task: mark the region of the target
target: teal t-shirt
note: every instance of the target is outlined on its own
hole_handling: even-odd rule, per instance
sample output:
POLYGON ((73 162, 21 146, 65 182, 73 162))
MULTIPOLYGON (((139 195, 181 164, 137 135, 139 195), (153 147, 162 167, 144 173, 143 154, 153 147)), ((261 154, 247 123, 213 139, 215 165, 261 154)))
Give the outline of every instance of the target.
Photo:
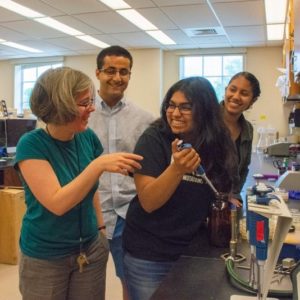
MULTIPOLYGON (((24 180, 22 180, 24 186, 27 209, 23 219, 20 240, 20 245, 22 252, 26 255, 37 258, 47 259, 63 257, 75 253, 79 252, 80 242, 81 235, 83 247, 91 242, 97 235, 97 221, 93 205, 93 198, 98 186, 98 180, 91 190, 86 196, 82 202, 63 215, 58 216, 49 211, 37 200, 24 180)), ((39 159, 48 161, 56 174, 61 186, 66 185, 81 173, 88 164, 103 152, 103 148, 98 138, 92 130, 88 129, 83 132, 76 134, 71 141, 63 142, 52 138, 42 129, 36 129, 22 136, 17 146, 15 167, 18 169, 18 162, 29 159, 39 159)), ((47 176, 47 174, 40 174, 40 176, 47 176)), ((40 170, 32 170, 36 173, 40 170)))

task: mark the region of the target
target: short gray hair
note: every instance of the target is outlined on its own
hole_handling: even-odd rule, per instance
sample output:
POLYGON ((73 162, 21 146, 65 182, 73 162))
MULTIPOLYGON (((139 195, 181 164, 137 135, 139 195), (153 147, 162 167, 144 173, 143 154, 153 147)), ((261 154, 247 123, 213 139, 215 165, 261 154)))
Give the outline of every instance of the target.
POLYGON ((93 82, 87 75, 80 71, 67 67, 58 67, 60 68, 50 69, 44 72, 37 80, 33 88, 30 100, 30 106, 33 113, 34 114, 45 123, 52 123, 62 125, 73 121, 78 115, 78 108, 76 104, 75 98, 78 94, 87 90, 90 90, 94 99, 95 94, 95 90, 93 82))

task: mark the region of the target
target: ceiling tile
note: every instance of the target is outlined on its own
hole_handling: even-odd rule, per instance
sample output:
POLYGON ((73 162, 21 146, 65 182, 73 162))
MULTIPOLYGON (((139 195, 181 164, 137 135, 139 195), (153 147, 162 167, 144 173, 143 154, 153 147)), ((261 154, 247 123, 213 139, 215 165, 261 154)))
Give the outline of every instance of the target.
POLYGON ((149 35, 143 32, 136 32, 132 33, 126 33, 112 34, 113 37, 125 43, 130 47, 135 47, 139 48, 143 47, 150 48, 156 48, 161 46, 161 44, 154 39, 149 35))
POLYGON ((197 4, 204 4, 208 2, 205 0, 153 0, 153 2, 159 6, 174 6, 179 5, 184 6, 182 5, 197 4))
POLYGON ((99 28, 102 32, 107 33, 130 32, 136 31, 139 30, 136 26, 129 22, 121 16, 118 14, 114 12, 103 12, 101 13, 94 13, 77 15, 76 17, 90 26, 95 28, 99 28))
POLYGON ((254 0, 250 1, 229 3, 214 3, 213 7, 216 13, 219 17, 220 21, 223 26, 233 26, 256 25, 261 25, 265 24, 265 18, 264 5, 263 1, 259 0, 259 1, 254 0))
POLYGON ((35 38, 39 38, 62 37, 67 37, 67 35, 61 32, 44 25, 33 21, 27 20, 24 21, 10 22, 8 22, 2 25, 6 27, 16 31, 17 32, 22 33, 26 36, 35 38))
POLYGON ((266 39, 266 34, 265 27, 263 26, 242 26, 238 27, 226 27, 225 29, 229 36, 231 41, 234 42, 240 41, 249 42, 254 41, 252 42, 261 41, 265 41, 266 39), (244 33, 247 32, 247 34, 244 33))
POLYGON ((139 12, 157 27, 162 30, 169 29, 177 29, 178 27, 175 23, 171 21, 169 17, 165 14, 160 9, 156 8, 149 8, 147 9, 139 9, 138 12, 139 12))
POLYGON ((101 2, 97 0, 43 0, 44 2, 53 7, 67 14, 76 14, 89 13, 105 11, 109 10, 109 8, 101 2))
POLYGON ((16 2, 20 3, 20 4, 38 12, 45 15, 50 16, 56 16, 64 14, 63 12, 59 10, 52 6, 50 6, 43 1, 39 0, 21 0, 23 1, 17 0, 16 2))
POLYGON ((175 23, 181 28, 203 28, 211 26, 219 26, 218 22, 208 5, 204 4, 205 5, 189 5, 183 6, 163 7, 161 8, 164 13, 175 23))

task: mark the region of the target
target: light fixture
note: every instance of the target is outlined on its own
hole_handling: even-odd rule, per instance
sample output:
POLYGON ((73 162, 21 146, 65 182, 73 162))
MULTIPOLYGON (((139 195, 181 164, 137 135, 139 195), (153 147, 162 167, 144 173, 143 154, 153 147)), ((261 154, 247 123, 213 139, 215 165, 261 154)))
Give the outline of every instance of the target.
POLYGON ((13 1, 9 0, 0 0, 0 6, 4 7, 4 8, 12 11, 16 13, 24 16, 29 18, 44 17, 44 15, 31 9, 17 3, 13 1))
POLYGON ((159 30, 152 30, 150 31, 146 31, 147 35, 148 34, 158 41, 162 44, 167 45, 172 45, 176 44, 173 40, 166 35, 166 34, 159 30))
POLYGON ((49 17, 44 17, 46 18, 35 18, 34 21, 41 23, 47 26, 55 29, 62 32, 72 36, 79 35, 83 35, 83 33, 75 29, 60 22, 54 19, 49 17))
POLYGON ((265 5, 265 10, 267 26, 267 39, 270 40, 283 40, 284 36, 284 29, 286 20, 287 6, 287 0, 266 0, 264 1, 265 5))
MULTIPOLYGON (((75 37, 80 36, 80 39, 86 42, 97 46, 101 48, 109 46, 109 45, 98 40, 94 38, 90 37, 79 31, 52 18, 46 16, 28 8, 13 1, 9 0, 0 0, 0 6, 10 10, 18 14, 22 15, 42 24, 64 33, 75 37)), ((11 45, 15 45, 16 48, 22 49, 26 51, 35 52, 43 52, 36 49, 20 45, 15 43, 7 42, 11 45), (34 51, 30 51, 30 49, 33 50, 34 51)), ((10 46, 13 47, 15 46, 10 46)))
POLYGON ((88 35, 82 35, 78 36, 74 36, 77 38, 91 44, 96 46, 100 48, 105 48, 109 46, 109 45, 88 35))
POLYGON ((124 9, 131 8, 125 1, 121 0, 97 0, 103 3, 111 8, 115 10, 118 9, 124 9))
POLYGON ((265 11, 267 24, 274 24, 285 23, 286 19, 287 4, 287 0, 265 0, 265 11))
POLYGON ((286 24, 271 24, 267 25, 267 36, 268 40, 282 40, 284 35, 284 25, 286 24))
POLYGON ((15 48, 29 52, 34 53, 42 53, 43 51, 36 49, 26 46, 13 42, 6 41, 2 42, 1 41, 0 39, 0 43, 7 46, 15 48))
POLYGON ((125 18, 139 28, 143 30, 155 30, 159 29, 134 9, 125 9, 123 10, 116 10, 116 12, 123 16, 125 18))

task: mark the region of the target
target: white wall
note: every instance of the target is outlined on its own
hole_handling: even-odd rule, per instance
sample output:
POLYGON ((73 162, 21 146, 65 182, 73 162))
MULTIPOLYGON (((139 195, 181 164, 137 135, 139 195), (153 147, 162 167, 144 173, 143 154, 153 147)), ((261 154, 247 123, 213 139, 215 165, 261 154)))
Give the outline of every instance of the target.
MULTIPOLYGON (((246 70, 255 74, 259 79, 261 84, 262 94, 251 110, 246 113, 247 119, 251 121, 255 127, 261 125, 274 127, 279 131, 279 135, 284 137, 288 132, 287 117, 292 105, 283 105, 279 91, 275 84, 277 79, 280 74, 277 68, 282 66, 282 47, 269 47, 267 48, 246 48, 246 70), (263 121, 260 120, 261 115, 265 115, 267 120, 263 121)), ((170 86, 178 80, 179 76, 178 68, 179 64, 179 59, 178 52, 174 51, 163 52, 158 49, 140 49, 131 51, 134 61, 131 80, 127 92, 127 97, 131 100, 158 116, 161 101, 165 93, 170 86)), ((0 61, 0 98, 4 99, 8 102, 8 106, 12 106, 13 92, 13 65, 11 61, 0 61)), ((100 85, 95 76, 96 60, 96 55, 90 55, 88 56, 73 56, 65 57, 64 61, 65 65, 82 70, 94 80, 96 87, 100 85)), ((255 135, 254 142, 258 139, 255 135)), ((183 53, 188 54, 188 50, 183 53)), ((197 50, 193 50, 194 55, 197 50)))
POLYGON ((9 62, 11 61, 0 61, 0 99, 6 100, 8 108, 9 107, 13 107, 13 101, 14 85, 13 87, 14 79, 14 70, 13 65, 9 62))
POLYGON ((277 68, 282 66, 282 48, 278 47, 274 47, 272 48, 248 48, 247 53, 246 70, 255 74, 260 81, 262 93, 260 97, 246 115, 246 116, 253 124, 255 128, 262 126, 268 126, 276 128, 280 137, 288 135, 288 115, 291 109, 291 105, 285 105, 283 104, 279 90, 275 85, 278 78, 281 74, 277 69, 277 68), (265 120, 261 120, 263 116, 266 116, 265 120))
MULTIPOLYGON (((252 109, 248 110, 245 114, 246 118, 254 125, 255 131, 258 126, 268 126, 275 127, 280 136, 285 136, 288 132, 287 117, 292 105, 283 105, 279 91, 275 86, 278 76, 282 74, 276 68, 282 66, 282 47, 267 47, 265 48, 247 48, 245 55, 246 61, 245 70, 251 72, 259 79, 262 92, 260 97, 254 105, 252 109), (261 115, 267 116, 265 120, 261 122, 261 115)), ((179 56, 181 53, 186 55, 191 54, 197 54, 196 50, 190 50, 170 51, 164 53, 164 81, 165 83, 163 88, 164 92, 175 82, 179 79, 179 56)), ((255 132, 254 139, 254 146, 257 141, 257 135, 255 132)), ((220 49, 211 50, 220 53, 220 49)))

